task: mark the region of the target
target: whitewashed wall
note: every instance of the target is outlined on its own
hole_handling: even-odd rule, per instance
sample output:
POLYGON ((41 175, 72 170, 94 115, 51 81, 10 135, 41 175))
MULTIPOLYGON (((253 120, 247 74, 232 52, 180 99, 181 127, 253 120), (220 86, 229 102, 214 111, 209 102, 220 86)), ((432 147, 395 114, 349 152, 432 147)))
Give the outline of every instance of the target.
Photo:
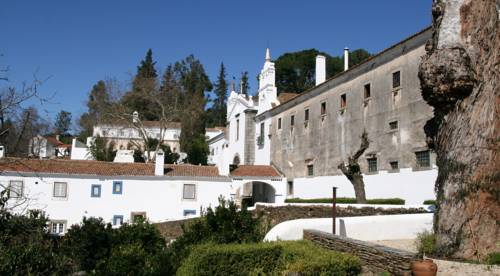
POLYGON ((231 199, 235 199, 235 196, 239 193, 240 195, 243 191, 245 183, 251 183, 252 181, 261 182, 265 183, 273 187, 275 191, 275 204, 283 204, 286 198, 286 187, 287 183, 285 178, 275 178, 277 179, 262 178, 254 177, 256 178, 234 179, 232 180, 231 189, 231 199))
MULTIPOLYGON (((424 200, 431 199, 435 199, 434 189, 434 185, 437 175, 437 169, 421 171, 412 171, 412 169, 401 169, 399 173, 388 173, 385 171, 381 171, 377 174, 373 175, 364 175, 365 189, 367 198, 387 198, 398 197, 406 200, 406 204, 422 204, 424 200)), ((337 192, 337 197, 354 197, 354 190, 352 185, 344 175, 337 175, 335 176, 328 176, 304 178, 298 178, 294 179, 294 190, 293 197, 304 198, 323 198, 332 196, 332 186, 338 187, 337 192)))
POLYGON ((260 145, 256 144, 255 151, 255 164, 258 165, 270 165, 271 145, 271 141, 269 136, 270 132, 270 130, 271 118, 267 118, 261 121, 257 121, 255 127, 256 132, 255 135, 255 141, 257 141, 257 138, 261 135, 260 132, 260 124, 264 122, 264 144, 260 146, 260 145))
POLYGON ((75 177, 31 177, 9 176, 1 175, 0 184, 7 185, 9 180, 24 180, 24 194, 31 199, 28 203, 28 209, 42 209, 48 214, 51 220, 66 220, 69 225, 81 222, 83 217, 101 217, 107 222, 112 222, 113 215, 122 215, 125 221, 130 220, 131 212, 145 212, 148 219, 153 222, 177 219, 183 218, 183 210, 195 210, 198 216, 200 209, 218 205, 218 196, 230 197, 230 180, 184 180, 161 177, 128 178, 118 177, 114 178, 104 177, 86 177, 78 179, 75 177), (56 198, 52 196, 54 182, 67 182, 67 198, 56 198), (183 184, 196 184, 196 200, 183 200, 183 184), (123 194, 112 194, 113 181, 123 181, 123 194), (91 184, 101 184, 101 197, 91 197, 91 184))

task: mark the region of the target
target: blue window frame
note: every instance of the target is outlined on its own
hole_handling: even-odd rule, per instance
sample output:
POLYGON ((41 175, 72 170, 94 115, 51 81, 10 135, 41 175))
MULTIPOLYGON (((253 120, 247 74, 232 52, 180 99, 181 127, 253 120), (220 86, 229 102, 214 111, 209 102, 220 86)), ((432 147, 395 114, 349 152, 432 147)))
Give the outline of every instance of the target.
POLYGON ((185 216, 192 215, 196 215, 196 210, 190 209, 186 209, 183 211, 183 215, 185 216))
POLYGON ((123 182, 121 181, 113 181, 113 194, 122 194, 123 188, 123 182))
POLYGON ((113 225, 120 226, 123 224, 123 216, 121 215, 114 215, 113 218, 113 225))
POLYGON ((93 184, 92 186, 91 184, 91 197, 101 197, 101 185, 97 184, 93 184))

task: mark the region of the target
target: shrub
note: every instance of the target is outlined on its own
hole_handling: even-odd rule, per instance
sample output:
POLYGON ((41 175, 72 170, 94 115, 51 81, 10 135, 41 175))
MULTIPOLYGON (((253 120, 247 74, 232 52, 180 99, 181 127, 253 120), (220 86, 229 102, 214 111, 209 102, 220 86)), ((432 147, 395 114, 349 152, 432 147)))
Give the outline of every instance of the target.
POLYGON ((425 205, 436 205, 436 200, 426 200, 422 203, 425 205))
POLYGON ((423 256, 426 254, 432 254, 436 252, 436 241, 435 234, 429 231, 426 230, 422 232, 417 234, 416 245, 419 256, 423 256))
MULTIPOLYGON (((384 198, 382 199, 367 199, 367 204, 377 204, 398 205, 403 205, 405 204, 405 200, 400 198, 384 198)), ((332 203, 332 198, 322 198, 308 199, 294 198, 290 198, 292 199, 287 199, 286 198, 285 203, 332 203)), ((336 199, 336 202, 342 204, 353 204, 357 203, 355 198, 352 198, 340 197, 336 199)))
POLYGON ((500 265, 500 252, 493 252, 489 254, 488 255, 486 258, 486 264, 491 265, 500 265))
POLYGON ((196 246, 177 272, 177 275, 278 275, 298 273, 302 275, 357 275, 361 270, 361 264, 358 258, 350 255, 336 252, 317 247, 308 241, 290 241, 284 242, 220 245, 208 244, 196 246))

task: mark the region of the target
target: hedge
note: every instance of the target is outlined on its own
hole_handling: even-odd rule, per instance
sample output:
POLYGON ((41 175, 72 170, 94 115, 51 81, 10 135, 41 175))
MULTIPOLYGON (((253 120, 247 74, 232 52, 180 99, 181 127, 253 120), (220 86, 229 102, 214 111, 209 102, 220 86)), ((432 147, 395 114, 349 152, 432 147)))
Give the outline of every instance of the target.
POLYGON ((422 203, 425 205, 436 205, 436 200, 426 200, 422 203))
MULTIPOLYGON (((405 200, 400 198, 380 198, 378 199, 367 199, 367 204, 377 204, 398 205, 403 205, 405 204, 405 200)), ((285 203, 332 203, 332 198, 321 198, 307 199, 295 198, 285 199, 285 203)), ((355 198, 352 198, 340 197, 336 199, 336 202, 342 204, 353 204, 357 203, 355 198)))
POLYGON ((318 247, 308 241, 288 241, 286 242, 258 243, 248 244, 229 244, 223 245, 209 244, 199 245, 193 248, 190 255, 185 259, 181 266, 177 271, 176 275, 283 275, 291 273, 297 273, 305 275, 358 275, 361 270, 361 264, 358 258, 350 255, 329 250, 318 247))

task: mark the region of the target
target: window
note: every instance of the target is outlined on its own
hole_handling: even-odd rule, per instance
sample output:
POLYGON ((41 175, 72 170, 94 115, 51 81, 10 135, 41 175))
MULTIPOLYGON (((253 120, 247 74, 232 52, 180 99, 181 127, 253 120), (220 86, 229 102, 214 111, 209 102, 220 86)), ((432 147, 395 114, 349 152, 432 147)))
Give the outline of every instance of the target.
POLYGON ((392 121, 390 122, 389 123, 389 129, 392 130, 397 130, 398 128, 398 121, 392 121))
POLYGON ((266 124, 262 123, 260 125, 260 136, 263 137, 264 137, 265 133, 265 125, 266 124))
POLYGON ((304 121, 308 121, 309 119, 309 109, 305 109, 304 114, 304 121))
POLYGON ((367 159, 368 165, 368 172, 377 172, 378 170, 377 162, 377 158, 375 157, 371 157, 373 158, 369 158, 367 159))
POLYGON ((290 120, 290 125, 293 129, 295 116, 293 115, 291 115, 290 120))
POLYGON ((287 194, 289 195, 293 195, 294 191, 294 188, 293 181, 288 181, 287 184, 287 194))
POLYGON ((92 186, 91 184, 91 197, 100 197, 101 195, 101 185, 97 184, 93 184, 92 186))
POLYGON ((240 140, 239 139, 239 119, 237 119, 236 124, 236 141, 240 140))
POLYGON ((364 99, 367 99, 371 97, 371 88, 370 84, 365 84, 364 87, 364 99))
POLYGON ((53 197, 65 198, 67 195, 67 183, 65 182, 54 182, 53 189, 53 197))
POLYGON ((117 226, 121 226, 122 225, 124 221, 123 220, 123 216, 121 215, 114 215, 113 218, 113 225, 117 226))
POLYGON ((196 210, 190 209, 186 209, 184 210, 183 211, 183 216, 191 216, 196 215, 196 210))
POLYGON ((326 116, 326 102, 322 102, 321 105, 321 115, 322 117, 326 116))
POLYGON ((134 223, 140 221, 146 221, 146 212, 131 212, 131 221, 134 223))
POLYGON ((195 199, 196 197, 196 185, 194 184, 184 184, 183 189, 183 199, 195 199))
POLYGON ((23 181, 10 181, 9 184, 9 197, 12 198, 19 198, 23 196, 23 181))
POLYGON ((390 164, 391 170, 398 170, 399 168, 399 166, 398 161, 391 161, 389 162, 390 164))
POLYGON ((428 168, 431 166, 430 163, 430 154, 429 150, 427 150, 423 151, 415 152, 416 158, 416 163, 418 168, 428 168))
POLYGON ((63 221, 51 221, 50 224, 50 233, 54 235, 61 235, 64 233, 65 229, 65 224, 67 224, 63 221))
POLYGON ((113 194, 122 194, 123 190, 123 182, 121 181, 113 181, 113 194))
POLYGON ((401 83, 400 75, 400 71, 397 71, 392 74, 392 87, 395 88, 399 88, 401 84, 400 81, 401 83))
POLYGON ((346 107, 347 105, 346 94, 342 94, 341 96, 341 100, 340 105, 341 109, 347 108, 346 107))
POLYGON ((278 129, 279 131, 282 127, 282 119, 280 118, 278 118, 278 129))
POLYGON ((314 174, 314 167, 311 163, 310 165, 307 165, 307 175, 309 176, 313 176, 314 174))

